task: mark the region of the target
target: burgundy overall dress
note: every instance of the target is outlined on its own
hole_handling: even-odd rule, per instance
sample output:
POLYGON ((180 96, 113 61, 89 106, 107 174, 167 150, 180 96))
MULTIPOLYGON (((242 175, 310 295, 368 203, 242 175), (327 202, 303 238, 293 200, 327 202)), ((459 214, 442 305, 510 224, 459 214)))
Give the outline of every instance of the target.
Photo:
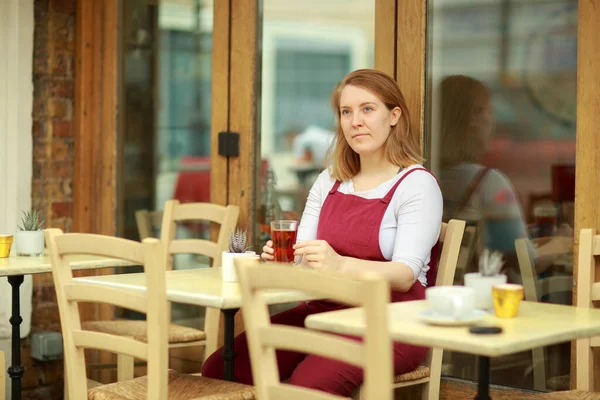
MULTIPOLYGON (((417 170, 428 171, 423 168, 416 168, 406 172, 382 199, 365 199, 355 195, 338 192, 340 181, 336 182, 330 191, 321 209, 316 239, 326 240, 338 254, 370 261, 387 261, 381 253, 379 242, 379 233, 382 220, 388 206, 397 188, 406 177, 417 170)), ((277 351, 280 378, 296 385, 316 389, 335 394, 349 396, 363 381, 363 373, 361 368, 339 361, 313 355, 307 355, 286 351, 277 351)), ((305 302, 296 307, 273 316, 272 323, 303 327, 305 318, 309 315, 348 307, 338 303, 324 300, 305 302)), ((393 347, 394 353, 394 371, 396 375, 415 370, 424 360, 427 352, 426 348, 396 342, 393 347)), ((237 336, 234 342, 234 348, 237 353, 234 363, 235 381, 252 385, 252 377, 245 333, 237 336)), ((223 362, 220 349, 209 357, 203 367, 203 376, 223 379, 223 362)), ((412 300, 420 300, 425 298, 425 287, 417 280, 407 292, 392 291, 391 296, 392 302, 412 300)), ((427 275, 428 282, 434 283, 439 255, 439 247, 437 243, 432 250, 429 271, 427 275)))

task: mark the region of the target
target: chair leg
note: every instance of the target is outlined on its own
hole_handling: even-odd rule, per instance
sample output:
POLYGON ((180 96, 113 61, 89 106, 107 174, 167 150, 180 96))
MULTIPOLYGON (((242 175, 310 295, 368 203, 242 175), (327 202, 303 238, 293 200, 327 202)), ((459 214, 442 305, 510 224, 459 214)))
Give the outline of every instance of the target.
POLYGON ((121 381, 130 380, 134 378, 134 357, 129 355, 117 354, 117 381, 121 381))
POLYGON ((68 400, 69 398, 67 375, 66 359, 63 359, 63 368, 64 372, 63 383, 63 389, 64 393, 63 396, 63 400, 68 400))
POLYGON ((0 351, 0 400, 5 400, 5 392, 6 388, 5 386, 6 376, 5 372, 6 370, 5 357, 5 353, 0 351))
POLYGON ((422 400, 438 400, 439 398, 442 364, 443 352, 441 349, 437 349, 433 348, 428 356, 431 357, 429 364, 430 366, 430 377, 429 381, 424 384, 422 390, 422 400))
POLYGON ((534 389, 541 392, 546 392, 547 390, 546 384, 545 361, 544 348, 533 348, 532 351, 533 373, 534 381, 534 389))

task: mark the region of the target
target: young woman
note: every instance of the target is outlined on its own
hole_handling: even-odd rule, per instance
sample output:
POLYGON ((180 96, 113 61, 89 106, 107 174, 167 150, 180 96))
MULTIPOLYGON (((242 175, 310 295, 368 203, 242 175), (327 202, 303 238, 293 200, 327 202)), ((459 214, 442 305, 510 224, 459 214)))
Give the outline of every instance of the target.
MULTIPOLYGON (((387 277, 392 285, 392 301, 423 299, 430 269, 435 270, 438 261, 431 254, 438 241, 442 217, 443 201, 436 179, 420 165, 422 161, 417 136, 410 129, 408 109, 402 93, 394 80, 382 72, 364 69, 352 72, 341 81, 332 94, 332 106, 337 118, 336 136, 329 155, 328 169, 322 172, 311 189, 299 228, 295 254, 302 257, 304 264, 315 269, 332 270, 351 273, 357 271, 375 271, 387 277)), ((293 384, 347 396, 363 382, 363 369, 319 356, 277 351, 281 379, 293 384)), ((346 307, 329 301, 310 301, 272 317, 273 323, 302 326, 307 315, 346 307)), ((394 366, 396 375, 415 370, 425 357, 427 349, 401 343, 394 343, 394 366)), ((243 333, 235 339, 235 381, 251 384, 252 380, 246 337, 243 333)), ((223 362, 218 350, 205 362, 203 376, 222 378, 223 362)), ((262 259, 272 260, 273 248, 270 240, 263 248, 262 259)))

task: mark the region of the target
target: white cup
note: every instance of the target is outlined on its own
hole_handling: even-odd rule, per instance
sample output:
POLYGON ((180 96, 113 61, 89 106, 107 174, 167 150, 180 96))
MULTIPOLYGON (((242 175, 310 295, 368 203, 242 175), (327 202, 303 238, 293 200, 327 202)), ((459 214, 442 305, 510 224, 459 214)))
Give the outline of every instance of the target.
POLYGON ((468 316, 472 313, 475 307, 475 289, 462 286, 438 286, 426 289, 426 299, 429 306, 432 311, 441 316, 447 317, 451 317, 458 320, 468 316))

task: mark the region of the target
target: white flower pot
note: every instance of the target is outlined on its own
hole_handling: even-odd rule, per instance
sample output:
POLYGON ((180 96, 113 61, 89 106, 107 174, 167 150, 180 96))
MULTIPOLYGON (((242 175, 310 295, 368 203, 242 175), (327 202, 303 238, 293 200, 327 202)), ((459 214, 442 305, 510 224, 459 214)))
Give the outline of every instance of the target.
POLYGON ((464 286, 475 288, 475 305, 477 309, 489 310, 493 308, 493 303, 492 290, 493 286, 507 283, 507 276, 503 274, 500 274, 492 276, 483 276, 479 273, 467 273, 464 277, 464 286))
POLYGON ((44 250, 44 230, 39 230, 37 231, 19 231, 15 233, 15 240, 16 250, 17 256, 43 256, 44 250))
POLYGON ((234 259, 238 257, 256 257, 255 251, 248 251, 244 253, 232 253, 225 250, 222 254, 222 280, 226 282, 237 282, 238 280, 234 262, 234 259))

